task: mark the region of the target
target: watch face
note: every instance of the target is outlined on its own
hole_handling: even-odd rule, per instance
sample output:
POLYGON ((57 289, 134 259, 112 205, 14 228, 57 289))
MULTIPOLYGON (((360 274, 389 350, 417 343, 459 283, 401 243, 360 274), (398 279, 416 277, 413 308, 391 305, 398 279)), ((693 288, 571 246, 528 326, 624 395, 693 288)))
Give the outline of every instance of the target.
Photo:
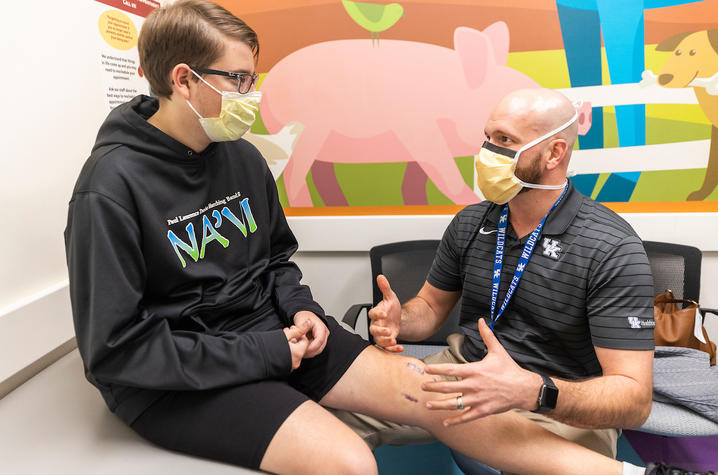
POLYGON ((557 406, 558 393, 558 389, 544 386, 543 396, 544 396, 541 406, 548 408, 553 409, 557 406))

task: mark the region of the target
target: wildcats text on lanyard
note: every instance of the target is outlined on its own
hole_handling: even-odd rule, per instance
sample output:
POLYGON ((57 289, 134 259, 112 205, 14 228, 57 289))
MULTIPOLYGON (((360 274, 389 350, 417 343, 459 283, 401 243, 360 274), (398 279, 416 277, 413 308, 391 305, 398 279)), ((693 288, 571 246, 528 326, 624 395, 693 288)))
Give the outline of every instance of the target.
POLYGON ((567 184, 560 196, 552 206, 536 228, 531 233, 524 247, 502 304, 496 315, 496 305, 499 289, 503 262, 506 232, 508 221, 509 208, 508 204, 504 205, 499 217, 496 245, 495 258, 492 277, 491 298, 491 316, 490 327, 493 332, 495 322, 501 317, 511 298, 519 282, 528 263, 536 243, 540 237, 544 223, 549 215, 556 207, 566 193, 568 186, 567 184))

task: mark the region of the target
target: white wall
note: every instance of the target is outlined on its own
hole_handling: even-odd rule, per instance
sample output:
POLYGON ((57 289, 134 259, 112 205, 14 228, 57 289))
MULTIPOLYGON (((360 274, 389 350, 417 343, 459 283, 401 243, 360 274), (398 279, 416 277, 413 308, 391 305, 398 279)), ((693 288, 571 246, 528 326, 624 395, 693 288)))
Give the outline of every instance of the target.
POLYGON ((67 214, 67 206, 79 169, 89 154, 98 127, 105 115, 98 66, 94 62, 97 40, 92 27, 98 23, 91 8, 77 8, 95 2, 61 2, 50 0, 11 2, 0 17, 0 41, 3 45, 0 105, 0 129, 2 133, 2 172, 0 176, 0 214, 4 232, 0 233, 0 247, 3 251, 3 263, 0 269, 0 316, 21 301, 66 279, 66 269, 62 236, 67 214))
POLYGON ((97 41, 93 26, 97 24, 91 1, 59 2, 52 0, 9 3, 0 17, 0 41, 3 45, 1 56, 3 73, 0 77, 0 126, 3 148, 0 178, 0 218, 4 232, 0 233, 0 249, 4 249, 0 274, 0 381, 73 337, 65 282, 67 278, 62 235, 73 185, 81 166, 89 154, 98 127, 105 115, 98 65, 91 60, 96 57, 97 41))

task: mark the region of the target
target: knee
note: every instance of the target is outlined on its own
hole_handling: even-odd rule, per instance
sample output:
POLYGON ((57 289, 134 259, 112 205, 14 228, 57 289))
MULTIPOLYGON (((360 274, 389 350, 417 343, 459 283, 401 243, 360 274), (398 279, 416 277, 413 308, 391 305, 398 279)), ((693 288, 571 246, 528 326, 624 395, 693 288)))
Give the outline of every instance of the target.
POLYGON ((328 462, 333 466, 331 468, 327 467, 327 473, 338 473, 350 475, 373 475, 378 473, 376 461, 369 447, 361 440, 360 443, 343 449, 334 453, 329 457, 321 462, 323 465, 328 462))

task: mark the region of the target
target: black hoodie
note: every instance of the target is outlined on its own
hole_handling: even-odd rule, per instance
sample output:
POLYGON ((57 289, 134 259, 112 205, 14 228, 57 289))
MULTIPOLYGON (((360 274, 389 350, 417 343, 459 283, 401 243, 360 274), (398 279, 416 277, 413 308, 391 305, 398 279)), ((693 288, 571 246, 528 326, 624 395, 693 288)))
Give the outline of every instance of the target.
POLYGON ((275 182, 261 154, 245 140, 211 144, 201 153, 194 152, 145 121, 159 108, 156 100, 142 95, 113 110, 100 129, 92 153, 78 178, 70 204, 65 238, 75 330, 88 381, 99 388, 109 407, 130 423, 165 390, 204 390, 271 378, 287 378, 291 369, 291 354, 282 328, 291 325, 291 317, 302 309, 326 318, 307 287, 300 284, 301 272, 289 259, 298 246, 279 204, 275 182))

